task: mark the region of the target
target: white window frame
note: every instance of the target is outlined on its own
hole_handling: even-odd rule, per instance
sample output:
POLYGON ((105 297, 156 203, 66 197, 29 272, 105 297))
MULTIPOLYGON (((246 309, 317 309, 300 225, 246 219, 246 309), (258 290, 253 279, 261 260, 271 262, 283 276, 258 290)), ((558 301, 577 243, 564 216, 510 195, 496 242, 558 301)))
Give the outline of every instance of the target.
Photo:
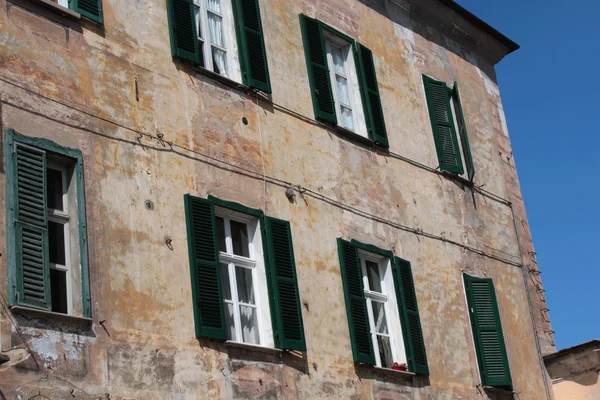
POLYGON ((231 340, 235 342, 274 348, 273 334, 269 303, 268 293, 260 227, 260 223, 258 219, 239 212, 216 206, 215 211, 215 216, 224 219, 226 252, 219 251, 219 262, 228 265, 229 285, 231 292, 231 300, 223 300, 225 304, 232 304, 234 312, 234 322, 236 338, 231 340), (258 344, 244 342, 242 331, 239 305, 255 308, 257 318, 257 325, 259 340, 258 344), (239 302, 235 266, 251 269, 254 294, 255 298, 255 305, 239 302), (233 245, 230 224, 232 220, 247 225, 249 256, 248 258, 233 254, 233 245))
POLYGON ((368 314, 371 338, 377 367, 383 367, 380 358, 377 336, 388 336, 390 340, 390 345, 393 359, 392 362, 407 363, 407 359, 405 350, 400 317, 397 303, 396 293, 391 270, 391 263, 389 258, 374 254, 363 250, 359 250, 359 255, 361 266, 364 291, 368 314), (376 330, 372 307, 372 301, 383 303, 388 331, 388 335, 377 333, 376 330), (369 285, 366 265, 366 261, 370 261, 376 263, 379 267, 380 276, 382 277, 381 287, 382 293, 369 290, 369 285))
POLYGON ((67 314, 73 314, 72 281, 71 249, 70 242, 70 230, 71 218, 69 214, 69 183, 67 177, 67 166, 59 162, 48 161, 45 169, 52 169, 61 172, 63 193, 62 198, 63 206, 63 210, 59 210, 47 207, 48 221, 63 225, 64 233, 64 239, 65 265, 49 263, 49 268, 65 272, 67 305, 67 314))
POLYGON ((459 176, 464 177, 468 177, 468 172, 466 160, 465 149, 463 145, 464 141, 461 130, 460 129, 458 112, 457 107, 457 99, 455 94, 453 90, 447 85, 448 94, 452 116, 456 133, 461 160, 463 168, 463 174, 459 174, 459 176))
POLYGON ((226 75, 222 74, 220 75, 242 84, 242 79, 237 44, 232 4, 231 0, 220 0, 221 10, 221 14, 208 9, 208 0, 193 0, 194 4, 194 15, 198 37, 198 41, 204 44, 201 48, 204 64, 202 67, 208 71, 215 72, 213 67, 212 46, 226 52, 226 75), (208 21, 208 13, 222 17, 222 22, 224 47, 213 45, 210 41, 210 31, 208 21))
POLYGON ((336 35, 326 29, 323 29, 323 36, 325 41, 327 61, 330 74, 330 79, 334 101, 338 126, 358 134, 364 137, 368 137, 364 112, 360 91, 357 72, 352 48, 352 44, 336 35), (332 52, 332 47, 336 47, 341 50, 344 56, 344 68, 348 85, 349 105, 343 105, 352 110, 353 129, 345 128, 341 123, 342 119, 341 108, 342 104, 338 98, 335 66, 333 61, 332 52))

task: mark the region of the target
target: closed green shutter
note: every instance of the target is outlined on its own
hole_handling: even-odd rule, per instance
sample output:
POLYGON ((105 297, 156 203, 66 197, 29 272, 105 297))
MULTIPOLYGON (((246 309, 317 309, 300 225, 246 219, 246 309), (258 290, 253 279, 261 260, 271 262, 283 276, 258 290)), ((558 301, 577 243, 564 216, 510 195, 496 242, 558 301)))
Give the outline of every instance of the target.
POLYGON ((102 0, 70 0, 71 8, 75 11, 79 13, 83 16, 102 25, 103 21, 102 0))
POLYGON ((15 144, 15 150, 16 162, 15 166, 16 178, 16 187, 15 191, 16 199, 15 228, 16 236, 17 298, 17 303, 44 309, 51 310, 51 295, 49 279, 48 248, 48 231, 46 197, 46 154, 43 150, 19 144, 15 144))
POLYGON ((468 177, 470 181, 473 181, 475 170, 468 137, 465 120, 464 116, 457 82, 454 82, 453 97, 456 113, 457 113, 458 127, 465 160, 468 177))
POLYGON ((321 24, 317 20, 307 17, 304 15, 300 15, 300 22, 301 26, 308 73, 315 116, 318 120, 331 122, 337 124, 336 114, 334 100, 326 54, 325 45, 321 24))
POLYGON ((376 364, 370 331, 366 302, 364 292, 361 266, 357 248, 352 243, 339 238, 337 241, 344 292, 354 361, 372 365, 376 364))
POLYGON ((411 266, 410 262, 394 256, 393 271, 394 283, 396 291, 405 347, 408 363, 409 371, 424 375, 429 375, 429 371, 417 302, 411 266))
POLYGON ((209 201, 188 195, 184 196, 186 216, 189 254, 192 286, 192 293, 194 304, 194 314, 196 330, 196 336, 200 337, 227 340, 223 304, 221 280, 216 233, 216 223, 213 204, 209 201))
POLYGON ((459 145, 455 128, 452 111, 450 105, 448 89, 444 82, 437 81, 423 75, 424 82, 428 106, 440 168, 442 170, 459 174, 464 174, 459 145))
POLYGON ((261 90, 267 93, 271 93, 270 81, 267 58, 258 0, 234 0, 233 6, 237 39, 239 51, 240 66, 242 71, 243 84, 261 90))
POLYGON ((469 310, 479 367, 484 386, 502 387, 512 389, 512 383, 510 371, 496 297, 492 280, 473 277, 468 275, 464 275, 469 310))
POLYGON ((275 344, 278 348, 291 350, 306 351, 304 332, 294 256, 291 231, 289 222, 269 217, 265 217, 268 247, 268 266, 271 277, 270 291, 274 300, 273 305, 275 309, 273 314, 276 318, 275 324, 277 328, 275 335, 275 344))
POLYGON ((167 6, 170 34, 170 39, 172 52, 172 56, 191 61, 196 64, 200 64, 201 57, 196 26, 195 21, 193 0, 167 0, 167 6))
POLYGON ((383 112, 372 52, 366 47, 359 43, 355 43, 354 49, 359 83, 369 138, 385 147, 389 147, 383 112))

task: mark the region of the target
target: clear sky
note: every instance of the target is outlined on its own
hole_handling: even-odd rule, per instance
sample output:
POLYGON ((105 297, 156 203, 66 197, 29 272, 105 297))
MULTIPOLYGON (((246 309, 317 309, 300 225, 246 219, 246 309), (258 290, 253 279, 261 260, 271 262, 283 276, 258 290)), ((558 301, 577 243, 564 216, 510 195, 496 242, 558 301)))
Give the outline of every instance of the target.
POLYGON ((600 2, 592 0, 577 0, 570 2, 559 0, 457 0, 461 5, 519 44, 521 49, 507 57, 497 65, 496 70, 513 149, 544 286, 558 350, 594 339, 600 339, 600 242, 600 178, 597 171, 600 154, 600 37, 597 17, 600 12, 600 2))

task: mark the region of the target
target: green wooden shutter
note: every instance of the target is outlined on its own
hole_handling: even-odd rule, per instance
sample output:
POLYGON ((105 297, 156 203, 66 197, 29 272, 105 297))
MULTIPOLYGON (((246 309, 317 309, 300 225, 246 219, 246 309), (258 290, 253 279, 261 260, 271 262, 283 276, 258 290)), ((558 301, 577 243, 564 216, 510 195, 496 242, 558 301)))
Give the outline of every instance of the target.
POLYGON ((17 299, 20 304, 51 310, 51 298, 48 257, 48 233, 46 197, 46 154, 43 150, 19 144, 15 144, 16 166, 16 216, 15 227, 16 237, 17 299))
POLYGON ((471 321, 480 371, 484 386, 512 388, 512 382, 498 308, 492 279, 483 279, 465 275, 464 278, 471 321))
POLYGON ((91 20, 100 24, 103 24, 103 19, 102 0, 70 0, 71 8, 75 11, 79 13, 83 16, 91 20))
POLYGON ((275 341, 276 347, 283 349, 306 351, 301 308, 293 249, 291 230, 289 222, 269 217, 265 217, 268 246, 268 261, 271 277, 271 284, 269 289, 273 294, 276 322, 277 327, 275 341))
POLYGON ((354 48, 354 53, 357 66, 357 71, 362 100, 369 137, 377 143, 385 147, 389 147, 383 112, 372 52, 366 47, 356 41, 354 48))
POLYGON ((464 173, 458 141, 454 124, 452 111, 450 105, 448 89, 444 82, 437 81, 423 75, 424 82, 428 106, 440 168, 442 170, 459 174, 464 173))
POLYGON ((172 56, 191 61, 196 64, 200 64, 201 57, 196 26, 195 21, 193 0, 167 0, 167 7, 170 32, 170 39, 172 52, 172 56))
POLYGON ((210 201, 188 195, 184 196, 186 216, 189 253, 196 332, 197 337, 211 338, 225 340, 227 339, 222 292, 216 233, 216 223, 213 205, 210 201))
POLYGON ((393 271, 393 275, 396 292, 403 335, 409 370, 418 374, 429 375, 429 371, 417 302, 411 266, 410 262, 394 256, 393 271))
POLYGON ((363 285, 361 266, 357 248, 352 243, 339 238, 338 241, 338 249, 348 320, 354 361, 372 365, 376 363, 372 342, 363 285))
POLYGON ((468 137, 465 120, 464 116, 457 82, 454 82, 453 97, 456 112, 457 112, 458 127, 466 165, 467 172, 469 180, 473 181, 475 170, 468 137))
POLYGON ((315 116, 318 120, 331 122, 337 124, 336 114, 333 94, 326 54, 325 45, 321 24, 317 20, 307 17, 304 15, 300 15, 300 22, 301 26, 308 73, 315 116))
POLYGON ((259 4, 258 0, 234 0, 233 6, 240 63, 243 81, 245 85, 259 89, 267 93, 271 93, 271 89, 264 37, 261 20, 259 4))

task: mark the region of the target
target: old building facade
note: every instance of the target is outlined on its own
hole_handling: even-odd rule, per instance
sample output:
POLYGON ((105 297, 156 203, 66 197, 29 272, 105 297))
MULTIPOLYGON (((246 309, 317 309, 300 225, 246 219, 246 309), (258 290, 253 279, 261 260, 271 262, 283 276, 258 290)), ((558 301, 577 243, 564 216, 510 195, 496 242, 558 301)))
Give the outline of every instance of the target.
POLYGON ((271 399, 457 399, 492 398, 549 399, 552 392, 541 355, 556 351, 493 66, 519 46, 450 0, 0 0, 0 200, 0 219, 6 228, 0 235, 1 352, 0 387, 3 398, 152 399, 266 398, 271 399))

